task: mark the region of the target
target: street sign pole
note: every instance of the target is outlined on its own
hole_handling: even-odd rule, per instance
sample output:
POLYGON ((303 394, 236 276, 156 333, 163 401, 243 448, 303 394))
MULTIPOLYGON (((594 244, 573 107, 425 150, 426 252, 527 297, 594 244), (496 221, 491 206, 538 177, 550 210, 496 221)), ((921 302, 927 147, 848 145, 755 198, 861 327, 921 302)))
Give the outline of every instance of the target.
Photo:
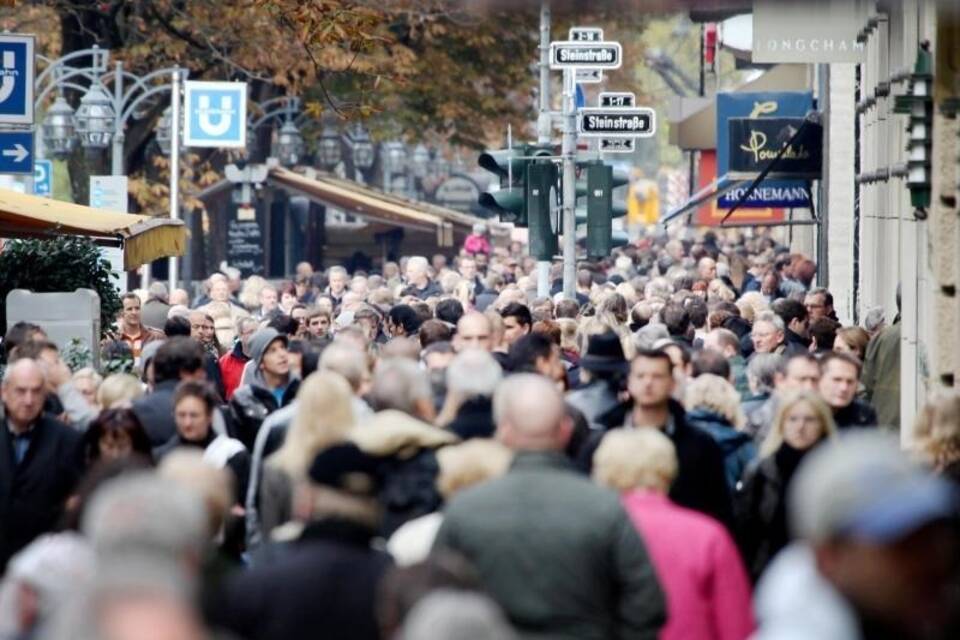
MULTIPOLYGON (((174 220, 179 219, 179 186, 180 126, 180 70, 176 69, 172 73, 171 96, 172 108, 171 112, 172 124, 171 128, 170 185, 170 217, 174 220)), ((178 279, 178 260, 177 256, 170 256, 168 272, 169 278, 169 291, 171 292, 177 287, 178 279)))
POLYGON ((563 296, 567 299, 576 299, 576 224, 575 211, 576 189, 576 170, 575 165, 577 126, 577 111, 575 103, 575 68, 565 68, 563 72, 563 121, 562 142, 563 182, 562 207, 563 229, 563 296))
MULTIPOLYGON (((549 113, 550 107, 550 46, 551 16, 549 4, 546 0, 542 0, 540 14, 540 46, 538 144, 550 144, 552 137, 552 120, 549 113)), ((549 279, 551 263, 549 260, 539 260, 537 264, 537 297, 546 297, 550 295, 551 284, 549 279)))

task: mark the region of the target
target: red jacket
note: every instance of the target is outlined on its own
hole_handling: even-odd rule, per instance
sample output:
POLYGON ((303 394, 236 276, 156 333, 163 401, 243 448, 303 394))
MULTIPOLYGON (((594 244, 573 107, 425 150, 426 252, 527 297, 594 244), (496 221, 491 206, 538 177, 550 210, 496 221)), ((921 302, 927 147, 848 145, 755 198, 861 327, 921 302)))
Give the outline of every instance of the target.
POLYGON ((228 402, 233 395, 236 389, 240 386, 242 375, 245 365, 249 360, 242 352, 239 344, 232 350, 219 358, 219 364, 225 392, 225 398, 228 402))

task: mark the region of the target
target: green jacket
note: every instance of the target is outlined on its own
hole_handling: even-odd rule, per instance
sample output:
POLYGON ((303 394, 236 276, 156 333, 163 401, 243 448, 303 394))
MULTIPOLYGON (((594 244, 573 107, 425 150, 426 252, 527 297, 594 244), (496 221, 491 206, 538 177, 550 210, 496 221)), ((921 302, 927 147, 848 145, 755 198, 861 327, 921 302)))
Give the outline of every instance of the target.
POLYGON ((895 322, 873 338, 867 346, 861 379, 866 389, 866 399, 876 410, 879 425, 884 428, 889 428, 899 431, 900 425, 900 357, 901 323, 895 322))
POLYGON ((434 547, 457 551, 473 563, 489 593, 497 600, 524 638, 593 640, 655 638, 666 619, 665 599, 645 547, 614 492, 599 487, 577 473, 563 454, 552 452, 518 452, 509 472, 503 477, 462 492, 448 506, 434 547))
POLYGON ((746 374, 746 370, 747 364, 745 359, 740 354, 728 359, 731 370, 731 375, 736 390, 740 395, 742 400, 747 399, 751 394, 746 374))

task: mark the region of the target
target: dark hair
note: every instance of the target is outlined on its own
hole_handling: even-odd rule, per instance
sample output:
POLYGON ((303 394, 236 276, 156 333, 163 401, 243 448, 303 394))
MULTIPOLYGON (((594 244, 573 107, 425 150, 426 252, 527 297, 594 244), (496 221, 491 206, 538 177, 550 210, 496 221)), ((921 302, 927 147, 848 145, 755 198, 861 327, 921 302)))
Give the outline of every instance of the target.
POLYGON ((179 379, 181 372, 193 373, 204 367, 204 351, 197 341, 189 337, 177 336, 167 340, 158 348, 153 360, 155 384, 171 380, 179 379))
POLYGON ((296 291, 294 283, 290 281, 283 281, 277 288, 278 298, 282 297, 283 294, 286 293, 293 296, 296 296, 296 291))
POLYGON ((689 314, 683 306, 673 303, 668 303, 661 309, 661 317, 671 337, 679 336, 686 337, 690 324, 689 314))
POLYGON ((448 324, 440 320, 432 319, 424 322, 419 329, 419 341, 422 349, 426 348, 432 344, 440 342, 449 342, 453 336, 453 331, 448 324))
POLYGON ((39 325, 23 321, 19 321, 11 326, 7 331, 3 338, 3 352, 4 360, 8 359, 13 349, 18 346, 28 341, 33 334, 38 331, 44 332, 39 325))
POLYGON ((729 362, 721 353, 711 349, 704 349, 693 355, 692 362, 692 377, 697 377, 703 374, 713 374, 729 380, 731 370, 729 362))
POLYGON ((131 292, 123 293, 120 298, 121 302, 121 308, 123 301, 130 299, 135 299, 139 305, 141 304, 139 296, 135 293, 131 292))
POLYGON ((173 316, 166 320, 163 330, 165 335, 169 338, 176 336, 182 336, 189 337, 191 334, 191 324, 188 318, 181 316, 173 316))
POLYGON ((451 354, 456 352, 451 342, 445 341, 441 341, 439 342, 434 342, 424 349, 422 353, 423 358, 435 353, 444 354, 451 354))
POLYGON ((640 359, 662 360, 668 364, 668 369, 671 373, 673 370, 673 362, 668 353, 662 349, 639 349, 631 362, 635 362, 640 359))
POLYGON ((789 367, 790 363, 795 361, 800 360, 813 364, 819 368, 822 369, 823 364, 820 359, 808 352, 799 352, 787 358, 782 358, 781 361, 780 373, 785 375, 789 367))
POLYGON ((59 352, 59 349, 56 344, 48 340, 28 340, 10 350, 8 361, 11 363, 21 359, 29 359, 38 360, 44 351, 51 350, 59 352))
POLYGON ((87 463, 92 464, 100 459, 99 442, 104 435, 122 433, 128 436, 132 445, 132 452, 152 461, 152 447, 150 439, 135 412, 130 409, 116 408, 103 410, 90 424, 84 436, 84 445, 87 463))
POLYGON ((184 398, 193 397, 200 399, 204 404, 208 415, 212 415, 219 405, 219 400, 217 395, 212 386, 208 383, 204 381, 192 380, 187 380, 179 384, 176 388, 173 398, 173 406, 176 407, 184 398))
POLYGON ((675 292, 684 291, 692 291, 694 283, 694 278, 689 275, 681 275, 674 280, 674 285, 673 287, 675 292))
POLYGON ((312 345, 310 349, 304 351, 301 364, 301 379, 305 379, 317 370, 322 349, 316 348, 312 345))
POLYGON ((554 310, 554 316, 556 319, 565 318, 576 319, 580 311, 580 305, 576 300, 564 299, 556 303, 554 310))
POLYGON ((805 307, 801 302, 788 298, 782 298, 773 302, 771 306, 772 311, 781 317, 786 327, 794 320, 803 320, 807 318, 807 311, 805 307))
POLYGON ((460 301, 454 298, 448 298, 437 303, 435 313, 437 319, 453 325, 456 325, 459 320, 464 314, 464 310, 460 301))
POLYGON ((833 351, 829 351, 822 355, 820 361, 821 370, 825 371, 830 362, 835 361, 842 361, 855 367, 859 378, 862 367, 862 363, 854 356, 847 353, 833 351))
POLYGON ((406 335, 411 336, 417 333, 422 323, 421 317, 414 308, 409 305, 401 304, 392 307, 387 315, 393 325, 402 327, 406 335))
POLYGON ((832 350, 837 332, 841 327, 840 323, 828 317, 821 317, 812 321, 809 326, 809 331, 811 338, 815 340, 818 350, 822 351, 827 350, 832 350))
POLYGON ((517 340, 509 349, 509 363, 513 372, 535 372, 535 366, 537 358, 550 358, 555 345, 547 335, 536 333, 530 333, 517 340))
POLYGON ((807 293, 808 296, 813 295, 823 295, 825 304, 831 307, 833 306, 833 297, 830 291, 823 287, 819 287, 810 290, 807 293))
POLYGON ((430 307, 429 304, 424 301, 415 301, 410 305, 418 315, 421 323, 433 318, 433 312, 430 307))
POLYGON ((685 305, 689 318, 690 323, 694 328, 699 329, 705 327, 708 315, 708 306, 705 301, 698 297, 692 297, 687 300, 685 305))
POLYGON ((289 316, 283 314, 279 314, 269 321, 267 326, 274 329, 279 333, 289 336, 293 336, 298 332, 300 324, 298 321, 289 316))
POLYGON ((500 311, 501 318, 514 317, 521 326, 532 326, 532 316, 528 307, 522 303, 516 302, 511 302, 500 311))
POLYGON ((560 346, 562 342, 562 331, 559 324, 555 321, 551 320, 541 320, 534 323, 531 330, 532 333, 540 334, 545 336, 558 346, 560 346))

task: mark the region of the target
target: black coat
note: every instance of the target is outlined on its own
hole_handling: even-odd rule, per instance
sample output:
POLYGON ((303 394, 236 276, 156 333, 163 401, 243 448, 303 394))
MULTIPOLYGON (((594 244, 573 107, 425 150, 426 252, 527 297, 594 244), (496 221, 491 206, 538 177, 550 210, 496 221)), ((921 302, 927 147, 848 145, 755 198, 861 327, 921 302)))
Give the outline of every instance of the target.
POLYGON ((33 429, 29 447, 20 465, 15 463, 12 435, 5 421, 0 418, 0 575, 11 556, 31 542, 34 538, 53 529, 60 517, 64 503, 74 488, 82 473, 84 456, 81 434, 50 416, 41 415, 33 429))
POLYGON ((180 381, 178 379, 164 381, 156 384, 153 391, 135 401, 132 408, 147 433, 153 447, 158 447, 168 442, 176 433, 176 424, 174 418, 174 411, 173 398, 175 390, 180 381))
POLYGON ((370 548, 373 532, 349 523, 332 521, 315 523, 308 526, 299 540, 291 544, 271 562, 234 576, 227 581, 211 611, 211 619, 217 626, 231 630, 250 640, 301 640, 305 638, 323 638, 327 640, 376 640, 380 637, 375 614, 376 586, 392 562, 388 554, 370 548))
POLYGON ((493 437, 496 427, 493 420, 491 398, 485 397, 477 397, 465 401, 458 411, 454 419, 447 425, 447 429, 453 432, 463 440, 474 438, 489 438, 493 437))
POLYGON ((248 451, 252 451, 255 443, 257 433, 266 417, 281 407, 287 405, 295 399, 300 383, 300 379, 292 379, 286 389, 279 404, 271 391, 255 384, 244 385, 238 388, 232 397, 229 404, 230 430, 229 435, 241 441, 248 451))
MULTIPOLYGON (((688 424, 683 406, 671 399, 670 410, 674 425, 673 433, 667 433, 676 448, 678 460, 678 473, 669 494, 672 500, 682 506, 702 512, 716 519, 733 531, 732 499, 727 485, 723 453, 716 441, 707 433, 688 424)), ((605 430, 592 433, 590 441, 583 448, 579 457, 579 466, 587 471, 592 467, 592 458, 605 432, 610 429, 622 427, 632 407, 631 403, 624 403, 598 420, 605 430)))
POLYGON ((858 399, 854 399, 852 403, 846 407, 834 413, 834 420, 838 429, 865 428, 874 427, 878 427, 878 420, 876 412, 870 404, 858 399))

